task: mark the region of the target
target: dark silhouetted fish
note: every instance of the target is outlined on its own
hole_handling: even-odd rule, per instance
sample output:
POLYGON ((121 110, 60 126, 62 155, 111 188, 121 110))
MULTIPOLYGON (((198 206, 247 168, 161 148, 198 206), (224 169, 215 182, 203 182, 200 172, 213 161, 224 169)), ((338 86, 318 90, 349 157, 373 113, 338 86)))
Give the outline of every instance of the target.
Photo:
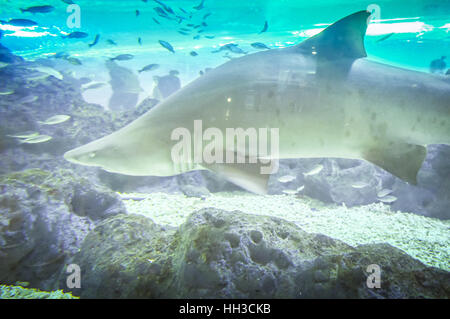
POLYGON ((180 8, 178 9, 184 13, 188 14, 188 12, 186 12, 183 8, 179 7, 180 8))
POLYGON ((89 47, 93 47, 94 46, 99 42, 100 36, 98 33, 95 38, 93 43, 89 44, 89 47))
POLYGON ((194 9, 199 10, 203 9, 204 8, 204 4, 205 0, 202 0, 200 4, 197 6, 193 7, 194 9))
POLYGON ((69 56, 70 55, 66 52, 59 52, 57 53, 53 56, 51 57, 58 59, 67 59, 69 56))
POLYGON ((190 34, 184 31, 179 31, 177 32, 183 35, 188 35, 190 34))
POLYGON ((260 34, 266 32, 268 29, 268 23, 266 20, 263 28, 259 33, 260 34))
POLYGON ((107 42, 108 44, 117 46, 117 43, 114 41, 110 39, 108 39, 107 42))
POLYGON ((209 39, 213 39, 216 37, 214 36, 206 35, 208 36, 204 36, 205 38, 209 39))
POLYGON ((78 39, 85 38, 89 35, 87 33, 83 32, 76 31, 74 32, 73 32, 65 36, 61 36, 64 38, 73 39, 78 39))
POLYGON ((194 51, 192 51, 191 50, 190 55, 196 57, 194 56, 198 56, 198 53, 194 51))
POLYGON ((160 23, 156 18, 152 18, 155 23, 160 24, 160 23))
POLYGON ((446 59, 446 56, 443 56, 439 59, 433 60, 430 64, 430 72, 433 73, 443 73, 446 68, 446 64, 444 60, 446 59))
POLYGON ((203 20, 204 20, 212 14, 210 13, 208 13, 203 16, 203 20))
POLYGON ((139 36, 138 41, 139 45, 142 45, 142 40, 139 36))
POLYGON ((134 56, 130 54, 123 54, 119 55, 115 57, 110 59, 112 61, 125 61, 130 60, 134 58, 134 56))
POLYGON ((265 43, 256 42, 254 43, 253 43, 250 45, 254 48, 259 49, 271 49, 264 44, 265 43))
POLYGON ((171 44, 165 41, 161 40, 159 40, 160 45, 167 49, 168 50, 173 53, 175 53, 174 49, 171 44))
POLYGON ((245 52, 237 46, 239 45, 237 44, 236 44, 231 43, 224 45, 219 48, 218 50, 212 51, 212 53, 216 53, 227 50, 234 53, 241 54, 247 54, 247 52, 245 52))
POLYGON ((138 10, 137 9, 135 15, 136 13, 136 17, 138 17, 140 15, 140 11, 138 10))
POLYGON ((62 0, 62 2, 63 2, 70 5, 75 4, 72 0, 62 0))
POLYGON ((6 23, 13 26, 29 27, 33 26, 37 26, 39 24, 36 22, 31 20, 25 19, 11 19, 7 22, 6 23))
POLYGON ((393 31, 392 33, 390 33, 381 38, 376 41, 378 43, 386 40, 391 37, 391 36, 395 34, 393 31))
POLYGON ((65 58, 68 62, 74 65, 82 65, 82 63, 79 59, 72 57, 69 57, 65 58))
POLYGON ((24 9, 21 8, 20 10, 23 14, 25 12, 36 13, 48 13, 53 11, 54 9, 54 7, 50 5, 44 5, 42 6, 35 6, 24 9))
POLYGON ((158 3, 166 12, 170 14, 174 14, 174 11, 168 6, 162 2, 158 0, 154 0, 154 2, 158 3))
POLYGON ((159 64, 150 64, 144 67, 140 70, 137 72, 140 73, 148 71, 152 71, 155 70, 159 68, 159 64))
POLYGON ((200 35, 197 35, 192 38, 195 40, 199 40, 200 39, 200 35))

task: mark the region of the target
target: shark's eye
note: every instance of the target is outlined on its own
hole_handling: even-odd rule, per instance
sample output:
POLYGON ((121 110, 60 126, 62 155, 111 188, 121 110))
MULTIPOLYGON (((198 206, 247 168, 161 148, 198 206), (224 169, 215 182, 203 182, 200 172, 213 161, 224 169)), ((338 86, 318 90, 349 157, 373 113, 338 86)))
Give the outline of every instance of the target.
POLYGON ((89 155, 89 158, 93 158, 97 155, 96 154, 95 152, 91 152, 89 155))

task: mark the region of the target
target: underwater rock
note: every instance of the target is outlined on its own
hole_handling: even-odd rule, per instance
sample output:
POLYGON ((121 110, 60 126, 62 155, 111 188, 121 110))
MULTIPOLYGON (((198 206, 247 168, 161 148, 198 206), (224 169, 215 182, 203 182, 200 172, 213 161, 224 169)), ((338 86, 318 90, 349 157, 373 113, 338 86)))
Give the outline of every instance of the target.
POLYGON ((156 85, 153 91, 153 94, 156 99, 162 100, 166 98, 177 91, 181 88, 181 83, 180 79, 175 75, 178 75, 174 72, 172 72, 168 75, 162 76, 161 77, 157 76, 154 77, 156 85))
POLYGON ((109 72, 110 76, 110 84, 113 91, 113 94, 110 99, 109 104, 109 109, 115 111, 121 111, 128 110, 135 107, 138 101, 139 94, 143 90, 140 86, 139 80, 137 76, 130 70, 126 68, 119 65, 113 61, 106 61, 106 66, 109 72))
MULTIPOLYGON (((278 218, 245 214, 238 211, 228 212, 211 208, 207 208, 194 213, 177 229, 159 226, 143 216, 133 215, 118 215, 103 221, 88 234, 74 260, 81 267, 83 274, 82 288, 71 292, 84 298, 446 298, 450 296, 449 273, 439 269, 426 266, 398 249, 386 244, 361 245, 355 248, 324 235, 307 233, 292 223, 278 218), (381 266, 381 288, 368 288, 366 283, 371 273, 367 267, 374 264, 381 266)), ((66 282, 61 278, 61 286, 66 282)))
POLYGON ((22 57, 17 56, 13 54, 12 53, 8 48, 0 44, 0 62, 7 63, 19 63, 23 61, 24 61, 22 57))
POLYGON ((71 171, 63 170, 53 173, 35 169, 0 176, 0 282, 7 284, 12 284, 17 281, 28 281, 32 287, 48 290, 52 289, 59 272, 62 268, 78 250, 84 238, 97 222, 109 216, 125 213, 126 210, 119 196, 104 187, 94 185, 85 179, 74 176, 71 171))

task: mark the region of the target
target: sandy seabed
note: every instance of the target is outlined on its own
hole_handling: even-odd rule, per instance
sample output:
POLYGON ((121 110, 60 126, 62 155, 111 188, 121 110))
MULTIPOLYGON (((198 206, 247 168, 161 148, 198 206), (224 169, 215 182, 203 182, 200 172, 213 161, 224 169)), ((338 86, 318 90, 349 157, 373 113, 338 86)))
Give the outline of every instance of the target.
POLYGON ((327 205, 307 197, 299 197, 292 195, 268 195, 264 196, 238 192, 230 193, 216 193, 204 198, 187 197, 182 194, 153 193, 149 194, 119 194, 124 198, 124 202, 129 213, 142 215, 150 218, 156 223, 163 225, 180 226, 192 212, 208 207, 212 207, 232 212, 236 210, 250 214, 272 216, 293 222, 305 231, 312 233, 320 233, 342 241, 352 246, 371 243, 388 243, 398 248, 427 265, 450 271, 450 222, 409 213, 392 211, 389 205, 378 203, 350 208, 336 205, 327 205))

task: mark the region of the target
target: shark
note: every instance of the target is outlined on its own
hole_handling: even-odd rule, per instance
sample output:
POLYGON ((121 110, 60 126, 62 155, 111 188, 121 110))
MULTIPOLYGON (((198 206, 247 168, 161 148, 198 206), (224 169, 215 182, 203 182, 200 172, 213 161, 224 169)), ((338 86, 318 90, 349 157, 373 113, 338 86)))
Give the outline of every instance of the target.
MULTIPOLYGON (((172 130, 181 127, 193 130, 195 120, 202 120, 203 127, 228 128, 279 128, 279 150, 275 159, 310 158, 342 158, 366 160, 409 183, 417 185, 417 175, 426 157, 428 144, 450 144, 450 82, 443 77, 380 63, 368 59, 364 44, 364 39, 370 16, 368 11, 360 11, 349 15, 329 26, 320 33, 293 46, 254 53, 228 61, 188 84, 130 124, 111 134, 65 153, 64 158, 76 164, 100 167, 109 172, 138 176, 171 176, 192 170, 205 169, 213 171, 246 190, 257 193, 266 193, 269 174, 261 174, 262 158, 257 158, 256 162, 224 164, 218 163, 206 164, 174 165, 170 150, 176 142, 171 139, 172 130)), ((222 151, 226 153, 244 151, 224 145, 222 151)))

